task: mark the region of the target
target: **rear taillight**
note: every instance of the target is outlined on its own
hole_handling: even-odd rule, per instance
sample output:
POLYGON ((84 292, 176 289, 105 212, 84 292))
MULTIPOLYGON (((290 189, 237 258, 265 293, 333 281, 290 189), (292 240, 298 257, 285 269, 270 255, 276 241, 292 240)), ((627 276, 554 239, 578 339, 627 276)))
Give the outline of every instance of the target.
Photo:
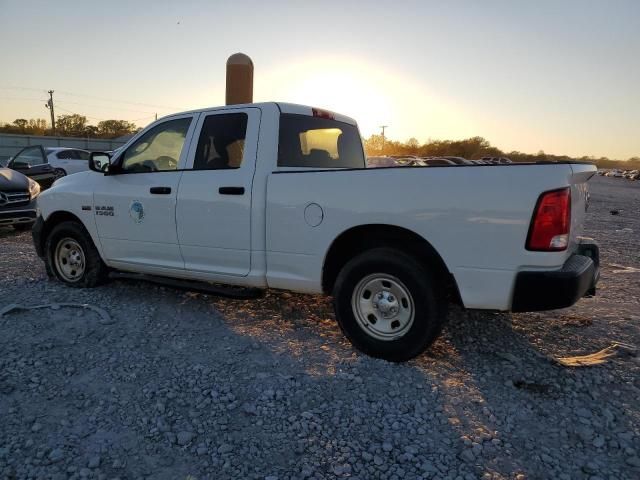
POLYGON ((543 193, 539 198, 534 212, 529 231, 526 246, 526 250, 537 251, 561 251, 567 248, 569 240, 571 217, 571 197, 570 188, 564 188, 543 193))

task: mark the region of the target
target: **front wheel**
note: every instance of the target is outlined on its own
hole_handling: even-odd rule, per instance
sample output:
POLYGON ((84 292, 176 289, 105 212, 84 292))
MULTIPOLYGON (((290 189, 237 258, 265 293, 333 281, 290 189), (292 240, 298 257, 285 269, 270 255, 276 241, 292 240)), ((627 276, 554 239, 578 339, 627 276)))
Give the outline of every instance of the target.
POLYGON ((47 271, 52 273, 59 280, 70 286, 77 287, 93 287, 103 282, 107 275, 107 267, 102 261, 96 248, 90 236, 83 226, 77 222, 67 221, 56 225, 47 237, 45 245, 47 271))
POLYGON ((54 179, 56 180, 61 178, 67 175, 66 171, 60 168, 56 168, 55 170, 54 168, 54 179))
POLYGON ((396 249, 383 247, 367 251, 348 262, 338 276, 334 289, 334 306, 338 323, 345 334, 355 347, 368 355, 398 362, 408 360, 420 354, 432 344, 439 334, 446 318, 446 302, 444 293, 435 280, 434 275, 412 257, 396 249))

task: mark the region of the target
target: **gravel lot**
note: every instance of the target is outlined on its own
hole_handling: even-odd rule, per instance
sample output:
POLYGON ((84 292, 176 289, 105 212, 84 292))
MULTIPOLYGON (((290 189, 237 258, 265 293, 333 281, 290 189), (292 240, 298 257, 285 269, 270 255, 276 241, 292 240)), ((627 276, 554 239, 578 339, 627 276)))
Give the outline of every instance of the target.
POLYGON ((96 290, 74 290, 48 280, 27 234, 0 228, 0 309, 12 303, 31 305, 53 302, 89 303, 110 313, 110 323, 91 310, 66 307, 10 312, 0 319, 0 477, 5 478, 301 479, 305 478, 414 479, 418 478, 615 479, 640 479, 640 359, 627 349, 600 366, 571 368, 558 365, 553 358, 592 353, 617 342, 640 346, 640 182, 598 177, 592 181, 592 201, 585 232, 601 244, 603 274, 598 295, 570 309, 538 314, 498 314, 452 311, 446 331, 427 355, 403 365, 368 358, 354 351, 341 335, 327 299, 275 292, 251 301, 230 300, 129 281, 114 281, 96 290))

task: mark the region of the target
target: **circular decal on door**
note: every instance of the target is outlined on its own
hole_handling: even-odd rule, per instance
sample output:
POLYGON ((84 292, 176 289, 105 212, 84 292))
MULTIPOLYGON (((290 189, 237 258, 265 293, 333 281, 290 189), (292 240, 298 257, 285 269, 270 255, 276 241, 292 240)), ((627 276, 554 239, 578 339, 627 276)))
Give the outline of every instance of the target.
POLYGON ((132 219, 133 219, 135 223, 141 223, 143 220, 145 215, 144 212, 144 207, 140 201, 134 200, 130 206, 130 215, 132 219))

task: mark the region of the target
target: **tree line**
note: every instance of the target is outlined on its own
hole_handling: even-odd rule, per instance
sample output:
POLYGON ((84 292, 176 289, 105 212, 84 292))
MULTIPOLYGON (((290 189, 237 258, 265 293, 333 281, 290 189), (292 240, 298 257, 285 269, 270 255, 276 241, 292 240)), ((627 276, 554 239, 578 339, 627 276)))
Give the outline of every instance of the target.
MULTIPOLYGON (((560 161, 584 161, 594 163, 600 168, 640 169, 640 157, 633 157, 627 160, 621 160, 589 156, 576 157, 548 154, 543 151, 533 154, 516 151, 506 152, 490 144, 488 140, 478 136, 462 140, 431 140, 422 144, 414 137, 404 142, 393 140, 375 134, 364 140, 365 151, 368 156, 397 155, 413 155, 421 157, 457 156, 469 159, 479 159, 486 156, 497 157, 506 157, 515 162, 560 161)), ((89 124, 86 117, 78 114, 60 115, 56 120, 56 135, 74 137, 111 139, 135 133, 140 130, 134 123, 124 120, 104 120, 95 125, 89 124)), ((17 119, 10 123, 0 124, 0 133, 35 135, 53 135, 50 126, 44 119, 17 119)))
MULTIPOLYGON (((105 120, 101 121, 96 125, 89 124, 86 117, 78 114, 71 114, 57 116, 55 135, 60 136, 91 138, 100 138, 111 139, 135 133, 140 130, 134 123, 124 120, 105 120)), ((54 135, 50 125, 43 119, 17 119, 10 123, 6 123, 0 126, 0 133, 20 134, 29 135, 54 135)))
POLYGON ((497 147, 491 145, 489 141, 479 136, 461 140, 431 140, 422 144, 414 137, 404 142, 391 140, 375 134, 364 140, 365 152, 368 156, 401 155, 413 155, 421 157, 456 156, 474 160, 484 157, 506 157, 515 162, 560 161, 580 161, 593 163, 602 168, 640 169, 640 156, 635 156, 625 160, 610 159, 606 157, 595 157, 591 156, 573 157, 565 155, 556 155, 546 153, 542 150, 535 154, 524 153, 517 151, 505 152, 497 147))

